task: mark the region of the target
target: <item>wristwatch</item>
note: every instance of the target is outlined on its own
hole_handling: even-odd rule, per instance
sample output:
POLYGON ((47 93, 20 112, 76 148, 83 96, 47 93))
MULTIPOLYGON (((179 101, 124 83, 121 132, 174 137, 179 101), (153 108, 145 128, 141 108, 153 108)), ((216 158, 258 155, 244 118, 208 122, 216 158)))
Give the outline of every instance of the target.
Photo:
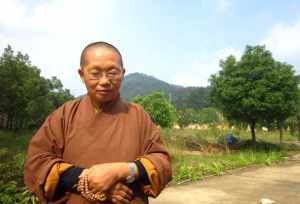
POLYGON ((131 162, 127 164, 129 165, 128 166, 130 173, 130 175, 126 177, 126 183, 133 183, 135 181, 137 174, 137 167, 135 163, 131 162))

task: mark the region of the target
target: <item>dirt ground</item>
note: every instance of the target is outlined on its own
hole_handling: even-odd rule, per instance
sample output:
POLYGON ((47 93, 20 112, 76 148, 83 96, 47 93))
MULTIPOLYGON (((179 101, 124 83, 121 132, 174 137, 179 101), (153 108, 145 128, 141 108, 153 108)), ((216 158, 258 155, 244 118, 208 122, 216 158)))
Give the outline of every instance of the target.
POLYGON ((262 198, 267 198, 273 201, 277 204, 300 204, 300 154, 282 163, 267 167, 253 167, 242 170, 235 171, 230 174, 218 177, 212 177, 201 181, 173 187, 169 187, 164 190, 158 198, 150 200, 150 204, 259 204, 262 198))

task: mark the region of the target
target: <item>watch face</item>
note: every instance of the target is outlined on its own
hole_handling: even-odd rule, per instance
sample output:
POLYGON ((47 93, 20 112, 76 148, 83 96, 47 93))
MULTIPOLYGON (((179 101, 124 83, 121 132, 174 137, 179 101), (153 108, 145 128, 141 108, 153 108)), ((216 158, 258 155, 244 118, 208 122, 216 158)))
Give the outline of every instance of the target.
POLYGON ((126 177, 126 182, 129 183, 133 183, 135 180, 136 173, 135 172, 135 167, 136 167, 134 163, 128 163, 128 167, 130 172, 130 175, 126 177))
POLYGON ((131 176, 127 176, 126 179, 126 183, 133 183, 135 181, 135 177, 131 176))

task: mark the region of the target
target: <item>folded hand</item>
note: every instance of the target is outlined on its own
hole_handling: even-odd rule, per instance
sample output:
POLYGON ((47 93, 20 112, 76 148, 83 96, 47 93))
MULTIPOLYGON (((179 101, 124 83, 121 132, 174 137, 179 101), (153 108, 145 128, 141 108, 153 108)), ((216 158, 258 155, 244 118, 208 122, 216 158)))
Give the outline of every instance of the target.
POLYGON ((118 182, 122 180, 127 171, 129 171, 126 163, 103 163, 105 164, 100 164, 92 166, 87 172, 88 178, 89 189, 94 193, 98 192, 102 192, 105 193, 111 188, 118 182))
POLYGON ((119 182, 109 190, 108 195, 109 200, 113 203, 118 204, 129 204, 133 197, 133 191, 128 187, 122 183, 119 182))

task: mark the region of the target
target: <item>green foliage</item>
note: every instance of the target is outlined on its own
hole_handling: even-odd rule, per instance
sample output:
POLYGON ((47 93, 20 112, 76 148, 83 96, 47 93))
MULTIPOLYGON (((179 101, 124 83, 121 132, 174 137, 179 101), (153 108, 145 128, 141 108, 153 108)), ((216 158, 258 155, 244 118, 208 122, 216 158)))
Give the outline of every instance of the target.
POLYGON ((179 110, 178 113, 178 121, 177 119, 178 125, 182 128, 188 126, 189 124, 196 123, 196 112, 192 109, 189 108, 184 110, 179 110))
POLYGON ((197 111, 193 109, 189 108, 186 109, 178 111, 178 121, 177 119, 178 124, 181 128, 184 127, 185 127, 191 124, 212 124, 220 122, 222 119, 220 113, 219 114, 215 108, 204 108, 200 110, 197 111))
POLYGON ((18 51, 17 55, 9 45, 4 51, 0 59, 0 84, 2 84, 0 87, 0 127, 12 130, 39 126, 48 114, 67 100, 74 98, 67 89, 63 89, 62 83, 55 76, 48 80, 40 75, 40 70, 31 64, 28 55, 24 55, 18 51))
POLYGON ((4 132, 0 131, 0 203, 11 204, 33 204, 38 203, 37 198, 25 189, 23 179, 23 173, 25 158, 25 153, 28 142, 30 137, 28 136, 31 134, 4 132))
POLYGON ((203 124, 208 124, 219 123, 222 119, 221 114, 217 112, 218 111, 214 108, 202 108, 198 113, 198 123, 203 124))
POLYGON ((202 176, 202 171, 196 166, 190 165, 186 163, 183 163, 183 164, 179 166, 176 173, 173 178, 176 183, 179 183, 187 181, 195 181, 201 179, 203 175, 202 176))
POLYGON ((274 60, 270 51, 266 50, 264 46, 247 46, 245 51, 240 61, 236 61, 235 56, 230 56, 224 61, 219 62, 222 69, 218 74, 212 75, 210 80, 212 85, 211 98, 213 102, 223 113, 229 120, 236 120, 240 122, 249 124, 251 128, 253 141, 255 141, 255 124, 267 121, 268 123, 276 121, 280 123, 284 121, 296 112, 296 108, 299 100, 299 92, 298 87, 299 81, 299 77, 295 75, 291 65, 284 63, 278 62, 274 60))
POLYGON ((25 154, 23 153, 18 153, 14 156, 12 156, 12 152, 9 152, 7 148, 0 148, 0 161, 1 159, 0 168, 0 203, 13 204, 17 203, 20 204, 33 204, 37 203, 37 198, 27 191, 23 185, 23 170, 24 166, 25 154))
POLYGON ((173 164, 175 167, 174 172, 174 176, 173 181, 176 183, 180 183, 190 181, 195 181, 200 179, 205 176, 214 175, 218 176, 223 174, 230 170, 256 164, 266 165, 270 165, 275 162, 282 160, 286 157, 286 153, 282 151, 257 151, 252 150, 248 151, 243 151, 230 154, 220 154, 201 156, 203 155, 186 155, 182 156, 176 155, 173 156, 173 164))
POLYGON ((6 183, 5 182, 0 180, 0 203, 11 204, 37 204, 38 202, 37 198, 25 189, 25 187, 18 187, 17 182, 13 181, 10 181, 6 183))
POLYGON ((176 119, 176 109, 165 99, 163 94, 159 92, 157 92, 150 95, 142 97, 143 96, 138 96, 134 98, 133 97, 133 102, 142 105, 144 108, 149 114, 154 123, 164 128, 173 126, 176 119))
POLYGON ((211 88, 209 87, 203 88, 205 87, 199 87, 195 88, 195 87, 191 89, 183 99, 184 103, 182 104, 177 108, 182 109, 190 108, 198 111, 198 110, 212 106, 209 96, 211 91, 211 88))

